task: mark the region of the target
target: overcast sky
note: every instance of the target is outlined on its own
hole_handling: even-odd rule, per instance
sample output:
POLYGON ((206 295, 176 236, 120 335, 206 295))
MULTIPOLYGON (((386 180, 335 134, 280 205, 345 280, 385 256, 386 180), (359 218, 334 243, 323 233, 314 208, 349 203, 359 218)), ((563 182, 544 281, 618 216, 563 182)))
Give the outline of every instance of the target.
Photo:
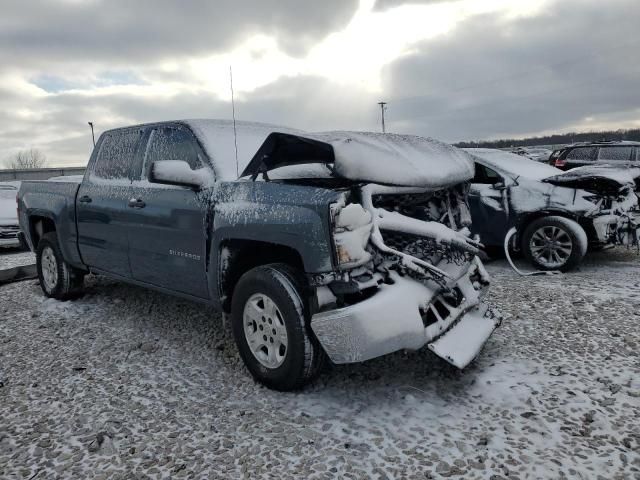
POLYGON ((184 118, 231 118, 229 66, 233 66, 237 118, 315 130, 380 130, 380 112, 376 102, 387 100, 387 131, 425 135, 448 141, 497 138, 579 130, 640 127, 640 1, 636 0, 392 0, 187 0, 1 0, 0 27, 0 163, 21 148, 39 147, 47 156, 50 165, 84 165, 92 149, 88 121, 93 121, 98 131, 140 122, 184 118))

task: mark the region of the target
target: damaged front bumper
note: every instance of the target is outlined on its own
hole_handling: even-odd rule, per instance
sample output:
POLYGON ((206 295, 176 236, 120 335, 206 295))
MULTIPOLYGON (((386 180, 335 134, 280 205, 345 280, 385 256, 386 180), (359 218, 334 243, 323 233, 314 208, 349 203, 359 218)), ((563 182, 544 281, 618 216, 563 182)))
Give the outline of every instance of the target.
POLYGON ((638 246, 640 243, 640 212, 636 211, 629 211, 622 214, 607 214, 598 216, 593 219, 593 225, 598 243, 603 244, 614 244, 626 246, 638 246))
POLYGON ((435 353, 457 367, 464 368, 476 357, 492 333, 500 325, 500 316, 494 314, 482 300, 488 289, 488 277, 477 256, 472 262, 459 270, 449 283, 450 289, 458 292, 457 296, 438 294, 437 290, 407 276, 393 274, 390 278, 393 283, 382 283, 373 296, 353 305, 316 314, 312 317, 311 327, 330 359, 337 364, 360 362, 403 349, 416 350, 426 345, 435 353))

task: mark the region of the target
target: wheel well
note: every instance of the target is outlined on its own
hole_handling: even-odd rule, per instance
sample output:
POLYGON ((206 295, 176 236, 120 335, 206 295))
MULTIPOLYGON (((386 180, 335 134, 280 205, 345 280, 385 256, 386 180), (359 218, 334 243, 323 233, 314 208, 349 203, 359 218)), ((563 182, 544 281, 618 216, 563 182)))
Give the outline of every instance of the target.
POLYGON ((274 263, 284 263, 304 273, 304 266, 301 255, 293 248, 272 243, 249 240, 231 240, 221 244, 219 256, 220 263, 219 274, 219 288, 221 296, 223 311, 230 312, 232 293, 238 281, 244 273, 258 266, 274 263))
POLYGON ((50 218, 42 216, 31 216, 29 219, 30 236, 33 244, 33 248, 36 249, 41 238, 47 233, 56 231, 55 223, 50 218))
POLYGON ((524 232, 529 225, 530 224, 537 219, 551 216, 555 216, 567 218, 576 222, 584 229, 590 242, 594 242, 594 238, 597 238, 595 230, 591 221, 583 217, 562 211, 544 210, 546 211, 539 211, 528 214, 521 219, 518 225, 518 245, 519 247, 524 232))

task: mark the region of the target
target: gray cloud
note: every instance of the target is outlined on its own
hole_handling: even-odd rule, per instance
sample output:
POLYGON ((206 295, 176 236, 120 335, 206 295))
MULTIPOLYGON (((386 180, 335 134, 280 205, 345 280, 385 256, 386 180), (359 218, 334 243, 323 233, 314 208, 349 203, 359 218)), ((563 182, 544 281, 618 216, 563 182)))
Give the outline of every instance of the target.
POLYGON ((385 69, 385 90, 389 93, 389 123, 392 128, 443 138, 449 141, 525 134, 554 130, 561 130, 578 125, 588 128, 588 116, 602 122, 615 117, 629 121, 638 119, 639 102, 636 87, 640 82, 640 69, 634 58, 640 43, 637 20, 640 14, 640 6, 636 0, 613 0, 603 9, 600 2, 572 1, 556 2, 540 16, 510 20, 490 15, 472 18, 460 25, 448 35, 420 45, 414 54, 398 60, 385 69))
MULTIPOLYGON (((392 131, 432 136, 449 141, 533 134, 544 131, 590 128, 592 124, 609 123, 624 127, 640 118, 640 101, 637 96, 640 68, 635 60, 640 38, 637 33, 640 7, 636 0, 611 0, 604 9, 594 0, 558 0, 538 16, 513 19, 492 15, 471 17, 443 36, 412 46, 412 53, 395 60, 383 70, 383 94, 337 83, 324 76, 281 77, 270 84, 236 97, 238 119, 287 125, 313 131, 336 129, 379 130, 379 110, 376 104, 381 98, 389 101, 388 126, 392 131)), ((230 118, 231 105, 200 87, 190 85, 188 71, 164 72, 157 67, 162 58, 186 59, 191 55, 221 52, 235 45, 248 31, 274 34, 284 46, 306 48, 350 18, 354 5, 329 13, 322 13, 316 5, 306 5, 303 13, 295 0, 258 2, 250 13, 247 2, 240 2, 235 11, 232 2, 196 2, 190 5, 189 18, 178 10, 181 4, 160 0, 150 8, 147 0, 116 7, 121 0, 114 0, 107 13, 97 14, 106 7, 100 2, 47 2, 36 0, 42 15, 21 18, 18 1, 8 0, 0 17, 0 60, 5 70, 44 86, 56 95, 39 96, 8 84, 0 84, 0 164, 13 150, 39 146, 54 164, 80 164, 87 161, 92 146, 87 120, 95 121, 98 132, 118 126, 156 120, 199 117, 230 118), (123 90, 95 96, 67 89, 82 86, 84 67, 90 76, 100 71, 99 82, 136 84, 175 81, 182 86, 173 96, 150 96, 123 90), (308 31, 308 36, 297 42, 296 31, 308 31), (134 31, 146 14, 149 20, 139 31, 134 31)), ((392 0, 380 0, 376 8, 391 8, 392 0)))
POLYGON ((374 6, 374 10, 380 11, 389 9, 397 7, 408 4, 428 4, 445 3, 450 2, 456 0, 391 0, 376 0, 374 6))
MULTIPOLYGON (((0 164, 10 147, 21 148, 38 147, 44 151, 52 164, 81 164, 87 162, 91 149, 90 131, 86 120, 94 120, 98 134, 107 129, 130 124, 172 119, 195 118, 231 118, 231 104, 203 91, 181 93, 170 97, 144 97, 122 93, 117 93, 95 97, 69 92, 30 101, 30 107, 40 112, 40 116, 26 121, 19 116, 20 97, 15 97, 6 108, 0 111, 0 123, 13 127, 0 130, 0 164)), ((299 76, 282 79, 244 95, 236 101, 236 115, 239 120, 256 121, 316 131, 339 129, 358 129, 373 130, 378 128, 378 112, 375 97, 356 88, 349 88, 328 82, 323 77, 299 76)))
POLYGON ((126 65, 132 63, 149 63, 156 60, 178 56, 182 58, 221 51, 230 48, 249 34, 260 33, 276 36, 281 48, 291 54, 301 54, 321 38, 346 24, 357 8, 358 0, 326 0, 322 2, 301 2, 297 0, 262 0, 258 1, 238 0, 194 0, 187 2, 172 0, 98 0, 82 2, 63 0, 3 0, 0 16, 0 61, 34 66, 53 65, 61 61, 108 63, 126 65))

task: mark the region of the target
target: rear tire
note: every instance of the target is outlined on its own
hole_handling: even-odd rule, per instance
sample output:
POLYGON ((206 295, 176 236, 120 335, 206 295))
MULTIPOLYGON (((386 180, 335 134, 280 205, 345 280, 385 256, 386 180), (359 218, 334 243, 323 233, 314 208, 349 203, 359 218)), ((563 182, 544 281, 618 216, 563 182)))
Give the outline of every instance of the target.
POLYGON ((587 251, 588 245, 588 238, 583 228, 576 221, 563 217, 553 216, 536 219, 525 230, 522 239, 522 250, 527 260, 537 268, 546 271, 557 270, 565 272, 573 269, 580 264, 587 251))
POLYGON ((38 276, 42 290, 47 297, 54 298, 60 300, 66 300, 76 297, 81 293, 84 279, 84 272, 83 272, 72 267, 65 262, 59 247, 57 236, 55 232, 49 232, 42 237, 38 244, 36 252, 36 263, 38 276))
POLYGON ((233 334, 241 356, 247 368, 255 379, 269 388, 281 391, 288 391, 302 388, 317 376, 323 363, 325 354, 309 328, 311 308, 305 292, 304 283, 299 272, 285 264, 271 264, 254 268, 243 275, 238 282, 233 293, 231 313, 233 334))

